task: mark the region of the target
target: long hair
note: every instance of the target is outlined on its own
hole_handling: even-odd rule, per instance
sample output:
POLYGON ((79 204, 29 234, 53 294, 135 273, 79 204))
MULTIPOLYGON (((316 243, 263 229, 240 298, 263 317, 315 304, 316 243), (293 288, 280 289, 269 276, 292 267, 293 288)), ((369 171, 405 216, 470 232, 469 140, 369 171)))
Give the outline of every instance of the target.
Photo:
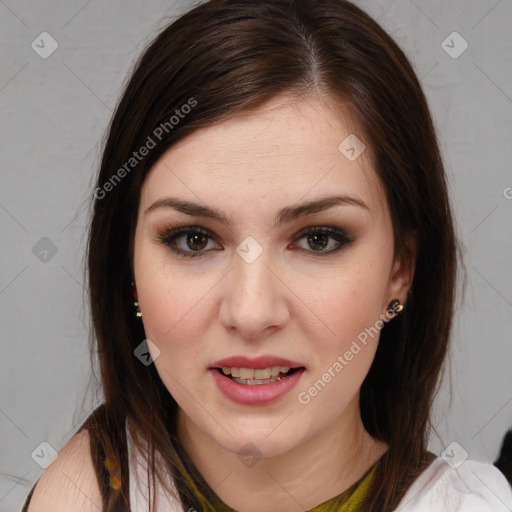
POLYGON ((150 456, 150 471, 163 485, 167 473, 174 477, 183 506, 202 509, 177 469, 176 402, 162 383, 154 365, 143 365, 133 352, 145 338, 143 327, 132 310, 133 248, 140 191, 146 175, 162 154, 191 132, 254 109, 281 93, 293 93, 299 98, 320 92, 348 101, 373 151, 375 170, 382 181, 392 219, 395 255, 410 258, 405 241, 409 232, 416 235, 418 247, 414 278, 404 311, 382 328, 375 358, 362 387, 359 401, 365 429, 375 438, 389 443, 385 466, 375 477, 364 510, 392 511, 425 464, 432 404, 439 387, 449 346, 457 286, 457 244, 447 183, 435 130, 424 93, 410 63, 396 43, 370 16, 346 0, 210 0, 193 8, 161 31, 142 53, 131 72, 106 134, 95 191, 88 243, 87 264, 92 323, 90 348, 98 353, 104 397, 105 420, 97 423, 95 432, 109 452, 123 462, 120 488, 113 491, 104 510, 114 510, 117 503, 127 503, 124 429, 126 418, 151 448, 148 453, 160 452, 165 463, 158 466, 150 456))

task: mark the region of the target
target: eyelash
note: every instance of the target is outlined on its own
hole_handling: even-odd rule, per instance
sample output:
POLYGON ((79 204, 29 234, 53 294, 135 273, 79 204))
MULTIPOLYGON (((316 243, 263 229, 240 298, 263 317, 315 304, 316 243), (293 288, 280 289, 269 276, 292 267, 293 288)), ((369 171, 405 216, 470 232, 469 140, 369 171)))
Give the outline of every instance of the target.
MULTIPOLYGON (((157 241, 163 245, 167 246, 171 251, 181 256, 191 258, 204 256, 207 252, 203 250, 197 251, 184 251, 178 248, 174 244, 176 239, 184 235, 193 234, 199 234, 212 239, 212 234, 208 229, 193 225, 187 225, 185 226, 170 226, 162 232, 157 235, 157 241)), ((348 236, 344 230, 335 227, 327 226, 315 226, 303 229, 293 238, 294 243, 308 235, 325 235, 337 241, 339 245, 333 249, 326 251, 319 251, 300 249, 298 250, 311 253, 315 256, 323 257, 332 254, 355 242, 348 236)))

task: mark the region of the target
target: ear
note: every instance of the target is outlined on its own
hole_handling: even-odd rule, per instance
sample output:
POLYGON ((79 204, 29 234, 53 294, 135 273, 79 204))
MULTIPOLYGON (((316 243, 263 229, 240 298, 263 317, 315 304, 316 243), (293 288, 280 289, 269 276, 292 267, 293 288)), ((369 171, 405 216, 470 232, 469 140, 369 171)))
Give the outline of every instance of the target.
POLYGON ((401 304, 405 305, 407 301, 407 296, 412 286, 415 272, 417 255, 417 238, 416 233, 411 232, 406 235, 405 242, 407 249, 405 254, 396 256, 390 275, 388 285, 388 293, 386 302, 383 307, 387 309, 389 302, 394 299, 398 299, 401 304))
POLYGON ((132 281, 131 284, 132 289, 134 298, 135 298, 135 301, 138 301, 138 296, 136 288, 134 281, 132 281))

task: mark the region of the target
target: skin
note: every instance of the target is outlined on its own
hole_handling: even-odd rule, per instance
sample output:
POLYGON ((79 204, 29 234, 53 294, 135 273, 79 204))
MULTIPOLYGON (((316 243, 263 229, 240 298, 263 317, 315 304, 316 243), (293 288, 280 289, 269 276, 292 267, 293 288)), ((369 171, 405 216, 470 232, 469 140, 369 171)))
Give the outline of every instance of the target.
MULTIPOLYGON (((135 238, 134 265, 136 288, 146 335, 161 350, 154 363, 163 383, 179 404, 178 431, 182 443, 208 484, 224 502, 238 511, 305 511, 337 495, 359 479, 387 450, 387 445, 370 437, 360 421, 359 390, 374 358, 379 336, 370 337, 357 355, 307 404, 299 403, 298 393, 309 389, 351 345, 358 335, 382 318, 393 298, 405 304, 414 272, 414 261, 394 259, 393 231, 383 186, 372 166, 370 146, 343 104, 334 109, 335 99, 317 94, 304 99, 281 95, 258 109, 193 133, 165 153, 149 172, 142 188, 135 238), (241 354, 254 357, 268 353, 300 362, 307 368, 296 387, 273 404, 253 406, 234 403, 220 392, 207 369, 214 360, 241 354), (170 223, 197 225, 212 231, 212 238, 198 239, 202 256, 191 258, 176 255, 157 239, 170 223), (279 209, 336 193, 358 197, 369 209, 343 204, 275 227, 274 218, 279 209), (165 206, 145 213, 154 202, 168 195, 222 209, 230 223, 228 227, 212 219, 187 215, 165 206), (331 254, 327 252, 338 245, 332 237, 320 238, 322 256, 306 235, 297 241, 294 236, 306 227, 332 225, 348 232, 354 242, 331 254), (366 144, 366 150, 354 162, 346 158, 337 147, 352 132, 366 144), (249 264, 235 250, 247 236, 254 237, 264 252, 249 264), (248 442, 256 446, 260 459, 249 468, 236 453, 248 442)), ((187 234, 176 241, 183 250, 191 252, 199 245, 187 245, 187 234)), ((410 240, 410 249, 415 257, 415 244, 410 240)))

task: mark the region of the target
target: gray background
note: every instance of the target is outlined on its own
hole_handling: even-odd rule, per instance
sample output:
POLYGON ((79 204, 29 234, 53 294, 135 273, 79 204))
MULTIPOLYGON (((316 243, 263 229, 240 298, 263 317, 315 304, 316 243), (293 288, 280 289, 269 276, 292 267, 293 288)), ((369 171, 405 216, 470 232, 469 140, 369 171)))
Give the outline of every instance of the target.
MULTIPOLYGON (((0 320, 2 355, 0 362, 0 512, 15 512, 42 471, 31 455, 44 440, 59 451, 101 398, 88 386, 90 370, 87 337, 87 307, 84 303, 82 269, 89 198, 99 155, 99 145, 126 76, 144 46, 169 21, 192 6, 192 2, 75 0, 69 1, 0 0, 1 73, 0 78, 1 141, 0 190, 1 259, 0 264, 0 320), (56 51, 44 60, 30 44, 46 31, 59 43, 56 51)), ((467 451, 470 458, 493 461, 505 431, 512 425, 512 374, 510 370, 512 314, 512 252, 511 227, 512 205, 511 139, 512 103, 512 45, 510 41, 512 2, 507 0, 364 1, 356 1, 386 28, 410 57, 422 82, 434 116, 447 169, 460 239, 464 250, 469 282, 464 303, 458 310, 454 328, 451 372, 452 400, 447 380, 437 400, 435 426, 442 440, 432 437, 431 449, 438 454, 454 440, 457 454, 467 451), (456 30, 470 46, 455 59, 463 41, 447 37, 456 30)))

